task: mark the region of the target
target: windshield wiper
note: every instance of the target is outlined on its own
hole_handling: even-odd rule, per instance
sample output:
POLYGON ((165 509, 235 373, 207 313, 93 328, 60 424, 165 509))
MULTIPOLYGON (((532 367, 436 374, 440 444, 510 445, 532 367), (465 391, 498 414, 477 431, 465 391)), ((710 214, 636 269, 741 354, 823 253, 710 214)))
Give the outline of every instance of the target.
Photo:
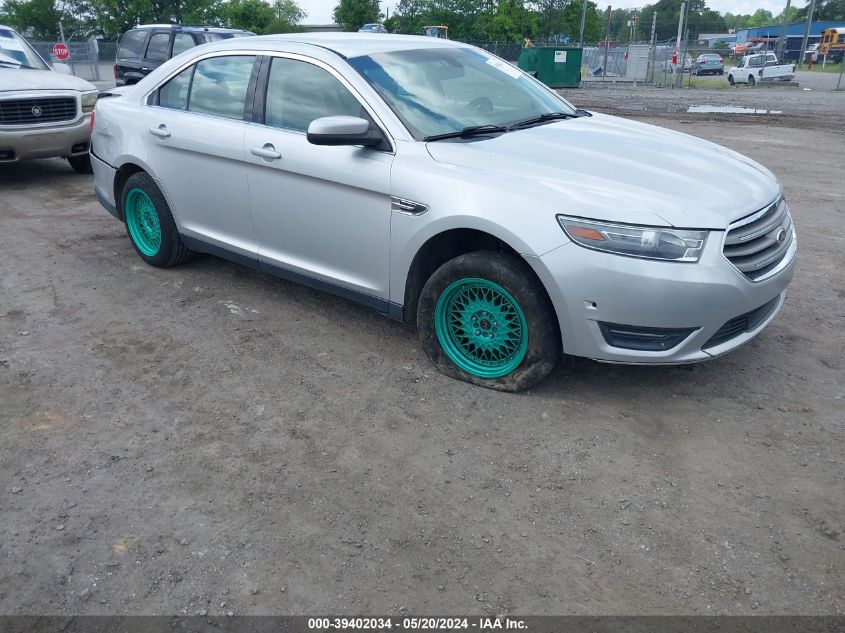
POLYGON ((474 126, 466 127, 459 131, 427 136, 422 139, 427 142, 453 138, 467 138, 480 135, 488 134, 503 133, 510 129, 499 125, 485 124, 474 126))
POLYGON ((516 122, 510 125, 508 129, 519 129, 531 126, 562 119, 575 118, 582 116, 582 115, 576 113, 554 112, 549 113, 545 113, 535 117, 516 122))

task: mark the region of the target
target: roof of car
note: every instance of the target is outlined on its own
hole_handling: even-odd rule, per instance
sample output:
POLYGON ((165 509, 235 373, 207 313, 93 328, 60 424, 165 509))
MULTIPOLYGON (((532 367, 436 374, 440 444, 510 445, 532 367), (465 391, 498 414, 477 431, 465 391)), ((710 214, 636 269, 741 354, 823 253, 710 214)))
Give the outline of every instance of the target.
POLYGON ((173 24, 144 24, 135 26, 132 30, 141 29, 174 29, 189 32, 239 32, 248 33, 250 32, 242 29, 236 29, 220 27, 197 26, 173 24))
POLYGON ((326 32, 324 33, 295 33, 268 35, 252 37, 247 40, 239 39, 231 39, 205 46, 208 51, 210 45, 218 49, 239 48, 246 46, 252 49, 273 50, 282 44, 300 44, 311 45, 331 50, 345 57, 349 58, 378 53, 429 48, 453 48, 466 47, 466 44, 444 39, 421 36, 400 35, 366 32, 326 32))

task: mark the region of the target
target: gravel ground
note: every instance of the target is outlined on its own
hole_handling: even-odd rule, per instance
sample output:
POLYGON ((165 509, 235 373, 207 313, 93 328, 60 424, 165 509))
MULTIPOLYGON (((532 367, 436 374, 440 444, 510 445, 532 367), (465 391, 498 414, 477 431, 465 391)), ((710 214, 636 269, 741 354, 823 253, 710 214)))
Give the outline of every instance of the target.
POLYGON ((659 117, 668 114, 674 119, 686 113, 688 108, 704 106, 729 107, 780 112, 776 115, 737 114, 733 115, 695 114, 694 118, 699 121, 709 120, 759 123, 762 119, 773 125, 820 129, 830 129, 836 133, 836 138, 841 140, 843 128, 842 112, 845 107, 845 92, 806 90, 800 88, 756 87, 739 86, 722 90, 712 89, 675 89, 639 84, 635 89, 631 84, 590 82, 580 89, 559 91, 564 97, 583 108, 631 116, 659 117))
MULTIPOLYGON (((745 124, 669 114, 651 121, 726 144, 767 164, 782 178, 800 236, 799 266, 784 310, 761 337, 728 357, 688 368, 640 368, 576 362, 528 394, 508 395, 453 381, 435 372, 418 349, 413 330, 354 304, 204 256, 171 271, 151 268, 134 255, 122 227, 94 202, 91 182, 56 159, 2 168, 0 183, 0 614, 516 613, 521 614, 842 614, 845 610, 845 444, 845 249, 842 235, 845 192, 842 164, 818 149, 843 147, 842 127, 791 116, 745 124)), ((577 92, 579 104, 610 107, 611 88, 577 92)), ((673 91, 655 90, 642 99, 661 101, 673 91)), ((797 113, 804 94, 789 93, 797 113)))

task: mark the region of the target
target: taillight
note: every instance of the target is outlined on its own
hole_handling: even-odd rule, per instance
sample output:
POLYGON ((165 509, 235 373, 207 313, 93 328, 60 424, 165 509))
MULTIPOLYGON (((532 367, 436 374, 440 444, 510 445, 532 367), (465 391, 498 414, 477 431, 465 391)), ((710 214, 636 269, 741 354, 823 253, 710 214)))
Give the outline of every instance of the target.
POLYGON ((703 60, 698 63, 701 65, 705 65, 706 63, 707 62, 703 60))
POLYGON ((113 72, 115 80, 117 80, 119 75, 118 70, 118 66, 115 64, 113 67, 113 72))

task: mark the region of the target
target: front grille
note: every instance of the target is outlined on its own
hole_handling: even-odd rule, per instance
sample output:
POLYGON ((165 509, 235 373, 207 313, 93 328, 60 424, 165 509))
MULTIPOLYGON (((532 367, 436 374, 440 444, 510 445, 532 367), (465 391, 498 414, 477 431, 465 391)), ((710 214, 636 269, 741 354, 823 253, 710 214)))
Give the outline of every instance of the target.
POLYGON ((73 97, 52 97, 48 98, 34 98, 10 100, 0 100, 0 124, 11 125, 34 124, 66 121, 75 119, 77 115, 77 100, 73 97))
POLYGON ((760 279, 777 266, 786 255, 793 240, 794 227, 785 199, 780 198, 765 209, 740 220, 729 227, 723 247, 723 253, 732 264, 747 277, 752 280, 760 279))
POLYGON ((723 325, 701 348, 705 349, 717 346, 744 333, 754 330, 764 321, 768 318, 777 307, 780 297, 777 296, 766 304, 730 320, 723 325))

